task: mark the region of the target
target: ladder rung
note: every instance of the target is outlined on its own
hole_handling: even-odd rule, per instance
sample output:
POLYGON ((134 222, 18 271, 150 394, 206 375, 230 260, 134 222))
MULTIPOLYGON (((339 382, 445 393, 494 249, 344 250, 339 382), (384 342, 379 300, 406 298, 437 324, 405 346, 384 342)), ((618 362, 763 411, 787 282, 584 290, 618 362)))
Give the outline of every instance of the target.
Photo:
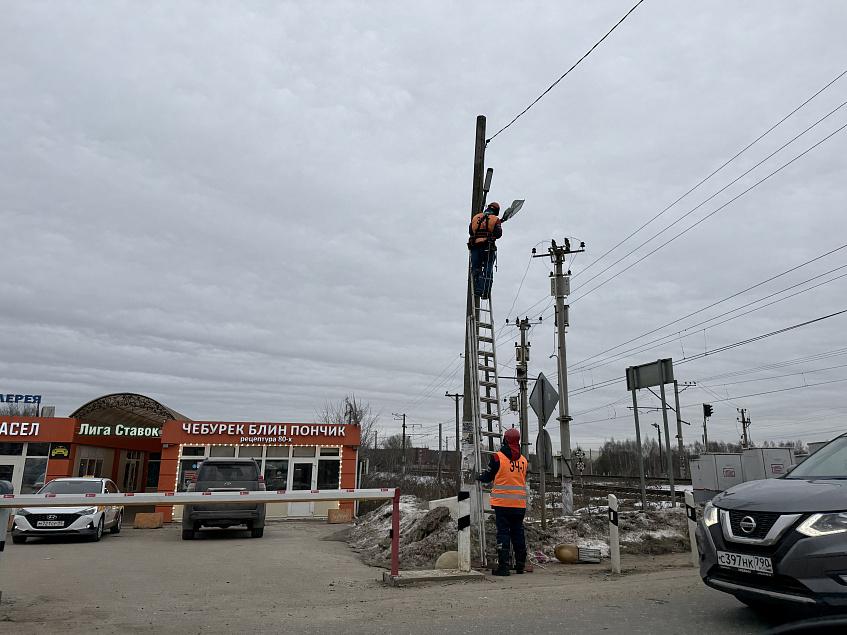
POLYGON ((479 350, 478 353, 480 356, 484 356, 489 357, 494 356, 494 352, 479 350))
POLYGON ((502 435, 498 432, 489 431, 485 430, 481 430, 480 433, 482 436, 498 438, 502 435))
POLYGON ((499 403, 497 399, 493 397, 481 396, 480 399, 483 403, 489 403, 494 404, 499 403))
POLYGON ((480 336, 478 339, 479 342, 493 343, 494 342, 493 338, 480 336))
POLYGON ((481 380, 479 383, 480 386, 489 387, 487 388, 492 388, 496 387, 496 383, 483 381, 481 380))
POLYGON ((488 330, 493 330, 493 325, 489 323, 478 322, 478 326, 479 328, 490 329, 488 330))
POLYGON ((499 420, 500 416, 496 414, 491 414, 481 413, 481 418, 492 421, 499 420))
POLYGON ((478 369, 479 370, 484 371, 493 372, 497 369, 496 368, 492 366, 480 365, 479 364, 478 369))
POLYGON ((481 454, 492 455, 496 454, 496 451, 492 451, 481 449, 480 448, 480 452, 481 454))

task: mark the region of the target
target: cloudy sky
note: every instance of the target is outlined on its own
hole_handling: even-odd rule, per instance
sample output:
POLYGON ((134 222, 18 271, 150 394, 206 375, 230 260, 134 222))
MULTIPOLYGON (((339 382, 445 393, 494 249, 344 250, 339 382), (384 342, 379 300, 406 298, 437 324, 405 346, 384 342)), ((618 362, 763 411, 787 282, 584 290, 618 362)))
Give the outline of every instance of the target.
MULTIPOLYGON (((467 255, 476 117, 485 114, 489 139, 561 77, 635 5, 637 0, 596 2, 51 2, 3 0, 0 32, 0 212, 5 238, 0 258, 0 393, 38 394, 63 417, 93 398, 113 392, 143 393, 196 420, 311 421, 323 404, 353 393, 380 413, 381 435, 400 431, 392 413, 405 413, 415 443, 436 446, 439 422, 454 437, 454 403, 444 392, 461 392, 467 255)), ((531 372, 557 380, 548 260, 530 257, 565 237, 585 242, 586 251, 568 261, 573 277, 567 348, 573 444, 588 447, 635 434, 624 368, 671 356, 678 381, 697 383, 680 394, 687 442, 699 437, 703 402, 714 404, 709 439, 738 440, 737 408, 747 408, 753 439, 826 439, 846 429, 847 313, 784 330, 847 309, 845 191, 847 187, 847 51, 845 2, 646 0, 549 93, 487 146, 486 166, 495 169, 490 200, 527 199, 520 213, 504 225, 493 295, 502 376, 514 375, 515 317, 543 318, 531 331, 531 372)), ((645 409, 641 423, 646 429, 661 416, 645 409)), ((517 393, 514 380, 503 379, 502 397, 517 393)), ((658 403, 644 390, 639 404, 658 403)))

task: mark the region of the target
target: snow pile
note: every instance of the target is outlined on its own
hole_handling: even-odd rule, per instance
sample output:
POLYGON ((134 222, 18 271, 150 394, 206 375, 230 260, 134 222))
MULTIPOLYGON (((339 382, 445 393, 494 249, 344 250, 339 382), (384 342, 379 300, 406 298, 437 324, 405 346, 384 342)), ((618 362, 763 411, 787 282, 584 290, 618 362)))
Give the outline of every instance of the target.
MULTIPOLYGON (((432 569, 438 557, 445 552, 457 550, 457 527, 444 506, 428 511, 426 502, 406 494, 400 501, 400 560, 403 570, 432 569)), ((618 515, 622 553, 655 554, 681 552, 689 549, 686 517, 683 508, 650 511, 646 513, 634 512, 623 512, 618 515)), ((607 508, 592 508, 591 513, 580 513, 575 516, 548 518, 547 528, 542 531, 540 520, 527 517, 524 524, 529 553, 540 552, 552 560, 555 546, 559 544, 571 544, 582 548, 599 549, 602 556, 609 557, 607 508)), ((370 566, 389 567, 391 560, 391 542, 390 538, 392 503, 387 504, 354 521, 347 537, 348 544, 361 555, 364 562, 370 566)), ((496 552, 496 528, 492 515, 486 522, 486 551, 490 560, 496 552)), ((477 548, 472 549, 472 562, 480 561, 477 548)), ((476 545, 475 532, 471 544, 476 545)))

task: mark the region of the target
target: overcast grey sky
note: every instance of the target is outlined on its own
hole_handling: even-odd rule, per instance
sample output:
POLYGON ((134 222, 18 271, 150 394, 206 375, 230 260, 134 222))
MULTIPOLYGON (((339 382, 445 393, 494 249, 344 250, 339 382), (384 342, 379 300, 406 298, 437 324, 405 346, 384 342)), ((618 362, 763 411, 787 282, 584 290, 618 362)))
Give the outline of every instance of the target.
MULTIPOLYGON (((0 215, 6 238, 0 257, 0 393, 40 394, 62 417, 97 396, 114 392, 141 392, 196 420, 310 421, 322 404, 353 393, 381 413, 381 435, 400 431, 391 413, 405 413, 416 444, 437 445, 438 422, 453 436, 453 402, 444 392, 460 392, 475 121, 483 113, 490 138, 564 73, 633 7, 635 0, 596 2, 48 2, 3 0, 0 27, 0 215)), ((486 165, 495 169, 490 200, 527 199, 522 212, 505 224, 493 294, 502 375, 513 375, 515 333, 503 321, 526 316, 544 321, 531 331, 531 374, 556 378, 548 261, 529 256, 566 236, 586 243, 586 252, 574 258, 568 349, 573 446, 598 447, 604 439, 634 436, 624 377, 625 367, 672 356, 678 381, 699 383, 681 394, 687 442, 699 437, 703 401, 715 405, 709 439, 738 441, 737 408, 748 409, 753 439, 825 439, 845 430, 847 371, 847 313, 702 358, 697 355, 847 309, 847 248, 805 264, 847 244, 845 225, 847 90, 847 2, 770 0, 678 2, 646 0, 568 76, 487 147, 486 165)), ((514 381, 502 380, 501 394, 515 394, 514 381)), ((660 416, 645 412, 646 428, 660 416)))

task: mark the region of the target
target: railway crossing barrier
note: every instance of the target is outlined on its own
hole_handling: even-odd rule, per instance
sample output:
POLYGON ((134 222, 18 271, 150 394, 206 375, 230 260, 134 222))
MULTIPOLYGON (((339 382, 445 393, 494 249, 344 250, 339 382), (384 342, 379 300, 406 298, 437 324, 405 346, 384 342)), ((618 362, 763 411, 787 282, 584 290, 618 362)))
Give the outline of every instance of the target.
POLYGON ((393 500, 391 539, 391 576, 399 576, 399 508, 400 492, 397 488, 285 491, 185 492, 78 494, 36 494, 14 495, 10 481, 0 481, 0 558, 0 601, 2 596, 3 557, 8 530, 10 513, 13 509, 39 507, 126 506, 173 505, 198 504, 259 503, 365 500, 393 500))

